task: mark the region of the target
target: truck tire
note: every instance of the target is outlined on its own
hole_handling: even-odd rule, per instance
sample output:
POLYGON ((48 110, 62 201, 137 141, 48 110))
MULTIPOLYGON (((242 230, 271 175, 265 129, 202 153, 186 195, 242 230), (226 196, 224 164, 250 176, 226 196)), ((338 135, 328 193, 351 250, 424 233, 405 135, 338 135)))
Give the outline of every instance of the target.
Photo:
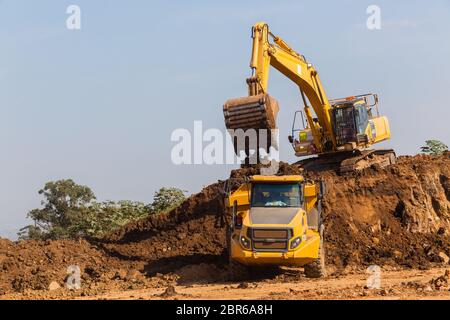
POLYGON ((318 257, 315 261, 304 266, 304 270, 306 278, 320 278, 326 276, 325 256, 324 239, 324 227, 323 223, 320 227, 320 238, 319 253, 318 257))
POLYGON ((250 268, 232 259, 231 252, 231 231, 229 227, 227 227, 226 230, 226 243, 227 247, 226 250, 228 262, 228 277, 230 281, 238 281, 248 279, 250 275, 250 268))

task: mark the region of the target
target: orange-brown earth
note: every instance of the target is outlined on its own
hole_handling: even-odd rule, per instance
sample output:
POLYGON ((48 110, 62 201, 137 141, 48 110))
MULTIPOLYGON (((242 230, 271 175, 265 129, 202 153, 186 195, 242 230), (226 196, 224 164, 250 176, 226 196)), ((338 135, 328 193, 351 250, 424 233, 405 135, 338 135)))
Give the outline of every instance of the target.
MULTIPOLYGON (((189 198, 177 208, 168 213, 150 217, 128 225, 101 240, 57 241, 24 241, 14 242, 0 238, 0 298, 98 297, 109 292, 117 292, 117 299, 124 292, 158 292, 170 285, 198 286, 220 286, 227 280, 226 261, 224 254, 225 236, 221 202, 222 182, 216 182, 189 198), (67 276, 67 267, 71 265, 78 265, 81 271, 81 290, 71 291, 64 288, 67 276)), ((281 172, 286 174, 301 173, 312 179, 324 179, 328 188, 324 201, 325 240, 328 266, 332 275, 321 281, 337 283, 353 274, 362 277, 367 266, 375 264, 387 272, 409 272, 413 274, 422 274, 424 283, 413 288, 399 284, 394 291, 403 289, 418 293, 422 285, 428 290, 427 284, 435 269, 447 265, 450 254, 450 157, 448 153, 439 157, 426 156, 400 157, 397 164, 384 169, 370 168, 354 175, 340 176, 332 172, 303 172, 300 165, 281 164, 281 172)), ((314 280, 304 280, 298 271, 280 270, 274 273, 259 275, 248 282, 275 284, 288 288, 290 283, 304 282, 314 292, 314 280)), ((232 182, 237 185, 246 176, 256 173, 256 168, 246 168, 231 172, 232 182)), ((274 298, 299 298, 304 294, 296 294, 295 288, 288 296, 273 294, 274 298)), ((445 290, 446 286, 440 286, 438 291, 445 290)))

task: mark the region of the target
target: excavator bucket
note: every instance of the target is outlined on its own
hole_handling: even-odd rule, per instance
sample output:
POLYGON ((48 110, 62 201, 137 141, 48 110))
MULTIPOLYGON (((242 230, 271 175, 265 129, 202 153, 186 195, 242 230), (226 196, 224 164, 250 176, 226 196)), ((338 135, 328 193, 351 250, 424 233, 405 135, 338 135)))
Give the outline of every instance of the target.
POLYGON ((244 131, 250 129, 276 129, 276 117, 279 110, 278 104, 276 100, 267 94, 260 94, 258 95, 231 99, 227 100, 223 107, 226 127, 228 129, 243 129, 244 131))
POLYGON ((240 155, 240 151, 244 151, 247 157, 245 160, 245 164, 254 164, 260 162, 260 149, 264 149, 268 153, 271 146, 277 147, 277 142, 272 140, 272 129, 276 129, 276 119, 279 109, 277 101, 273 98, 266 94, 261 94, 257 95, 227 100, 223 107, 226 128, 235 130, 242 129, 245 133, 252 129, 257 130, 256 152, 252 154, 252 149, 249 141, 244 141, 245 145, 238 144, 237 134, 233 138, 233 143, 236 155, 240 155), (259 129, 267 129, 266 141, 261 141, 259 129))

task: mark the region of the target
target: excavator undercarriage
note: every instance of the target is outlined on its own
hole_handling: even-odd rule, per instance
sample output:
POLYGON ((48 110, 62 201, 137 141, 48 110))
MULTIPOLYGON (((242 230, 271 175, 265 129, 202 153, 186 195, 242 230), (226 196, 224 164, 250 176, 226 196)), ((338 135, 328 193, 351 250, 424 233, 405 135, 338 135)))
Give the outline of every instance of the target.
POLYGON ((383 168, 396 163, 396 156, 394 150, 390 149, 373 149, 369 150, 358 150, 334 153, 330 153, 322 154, 316 157, 309 158, 298 161, 297 164, 298 164, 307 171, 316 172, 331 170, 341 174, 346 174, 363 170, 370 167, 383 168))

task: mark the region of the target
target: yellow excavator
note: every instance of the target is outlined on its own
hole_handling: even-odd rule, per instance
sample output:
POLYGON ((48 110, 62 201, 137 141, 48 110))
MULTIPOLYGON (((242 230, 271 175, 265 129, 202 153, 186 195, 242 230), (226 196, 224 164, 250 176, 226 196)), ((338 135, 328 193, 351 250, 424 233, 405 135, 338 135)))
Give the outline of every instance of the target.
MULTIPOLYGON (((279 108, 276 100, 267 93, 270 66, 274 67, 298 86, 304 106, 303 112, 297 111, 289 140, 294 149, 296 156, 302 157, 314 155, 318 155, 298 162, 308 170, 334 169, 342 173, 358 170, 375 165, 383 167, 397 162, 395 152, 391 149, 379 150, 369 149, 373 144, 390 139, 390 131, 388 119, 384 116, 380 116, 378 110, 378 96, 374 94, 355 95, 340 99, 329 100, 315 68, 305 57, 292 49, 285 41, 271 33, 267 24, 259 21, 252 28, 253 49, 250 66, 253 74, 247 80, 249 96, 227 100, 223 107, 226 126, 228 130, 242 129, 244 131, 265 129, 267 133, 277 128, 276 119, 279 108), (297 116, 300 112, 303 125, 299 130, 295 127, 297 116)), ((269 151, 271 139, 263 146, 269 151)), ((261 147, 258 140, 257 151, 261 147)), ((246 144, 247 156, 249 151, 246 144)))

